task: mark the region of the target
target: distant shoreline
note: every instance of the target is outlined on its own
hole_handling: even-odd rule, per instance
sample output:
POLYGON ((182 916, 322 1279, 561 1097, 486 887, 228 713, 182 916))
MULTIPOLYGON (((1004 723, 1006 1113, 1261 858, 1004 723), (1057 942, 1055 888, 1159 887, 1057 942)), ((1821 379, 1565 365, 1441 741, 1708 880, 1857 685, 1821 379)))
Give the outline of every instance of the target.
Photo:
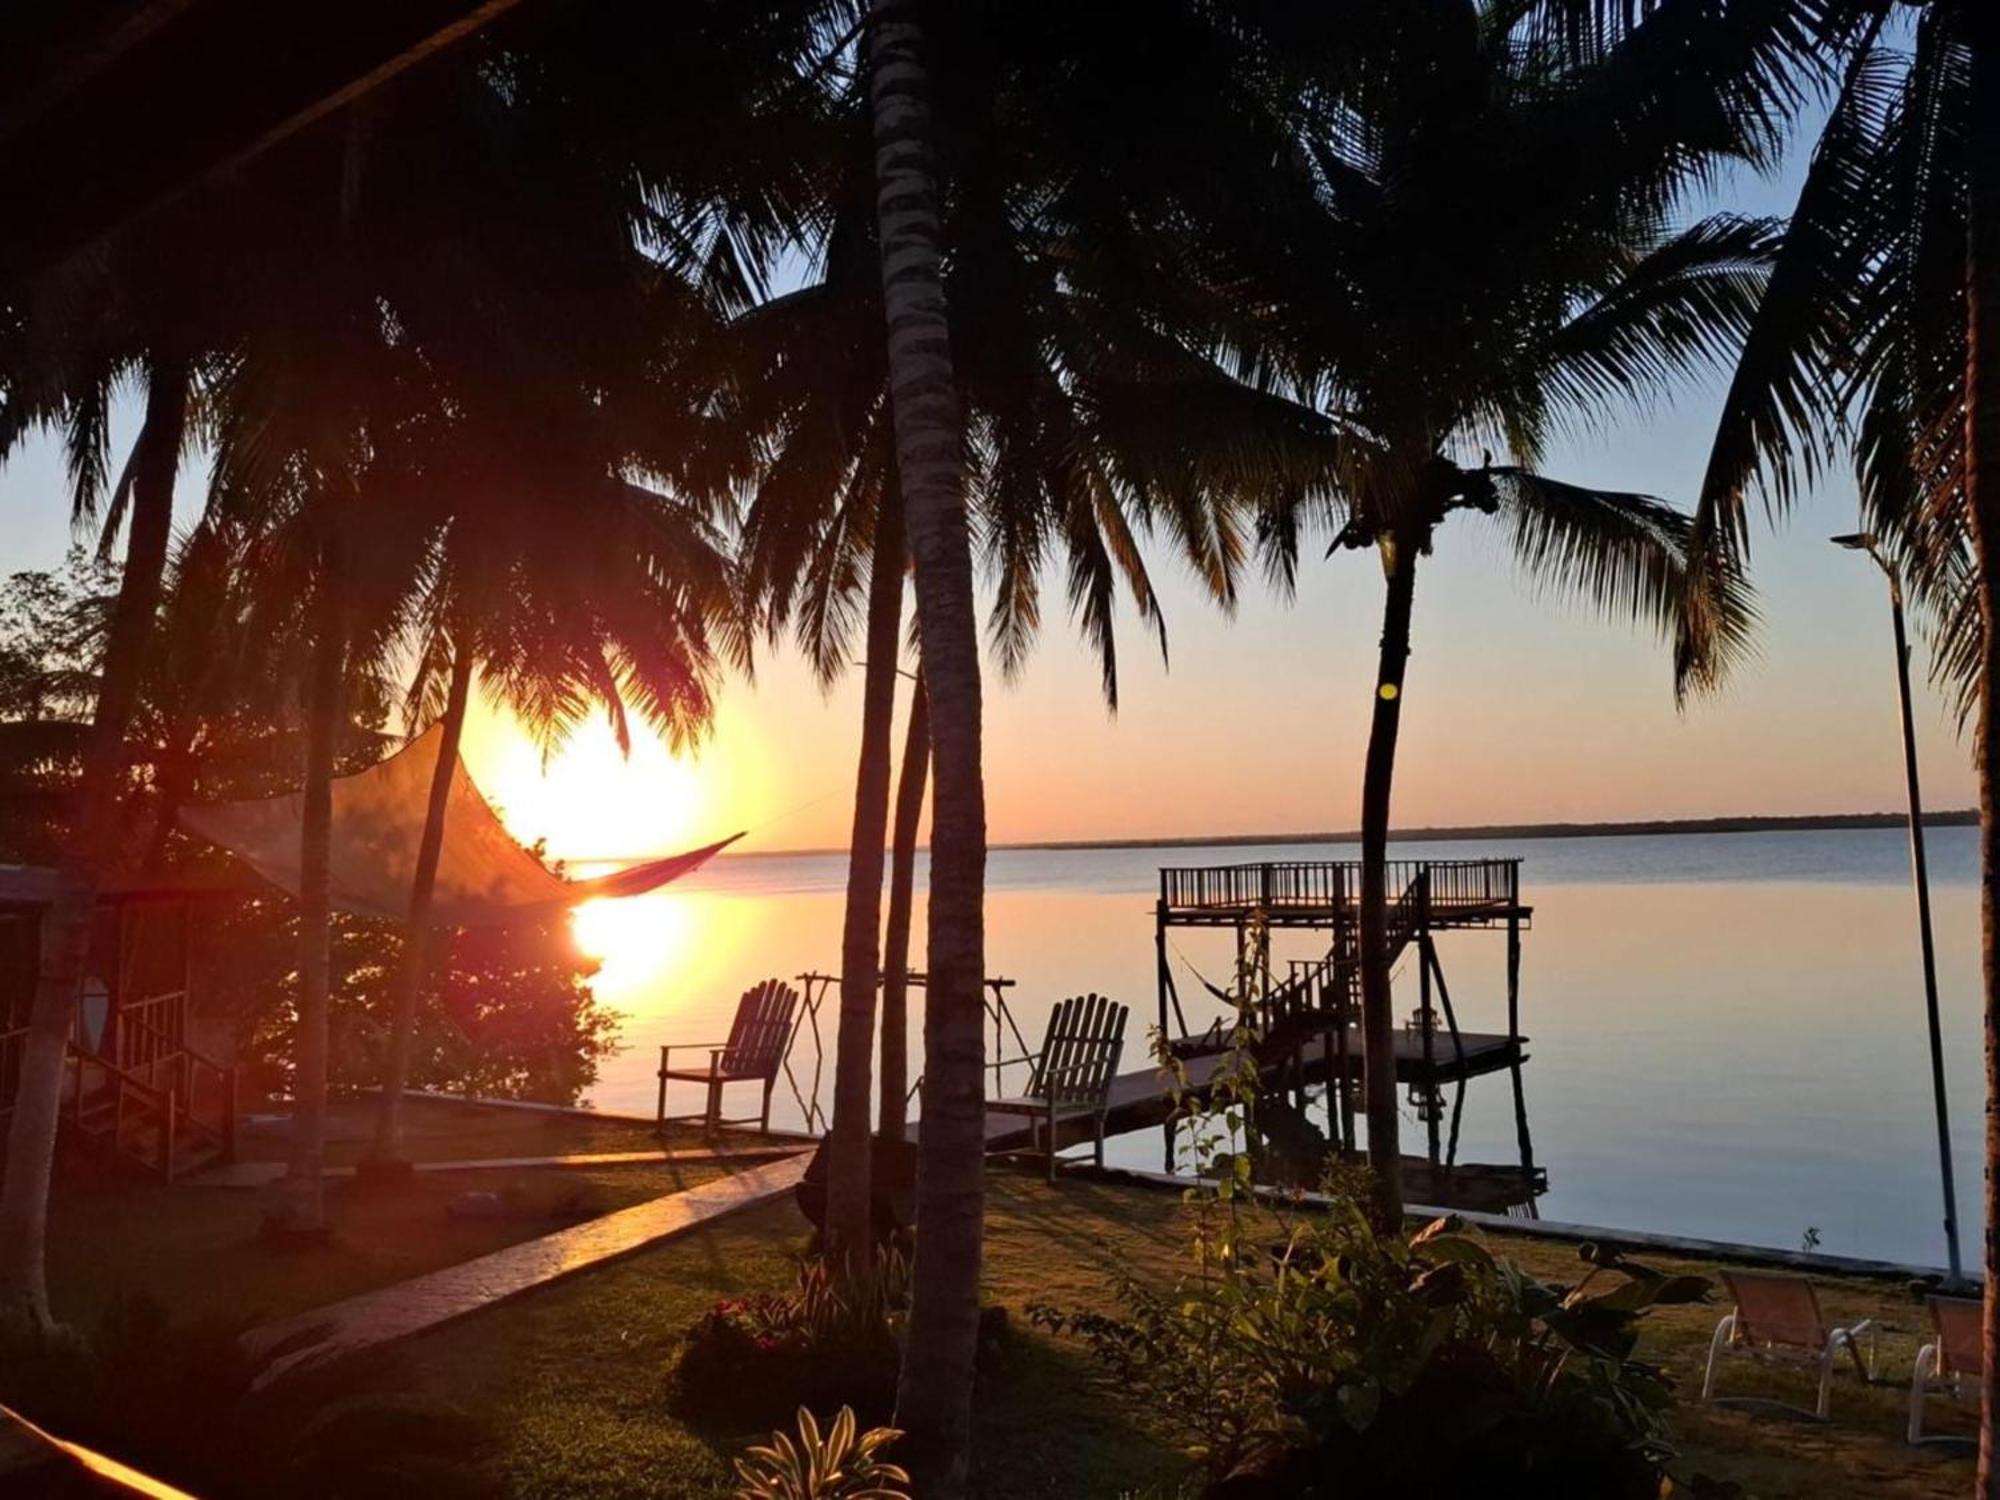
MULTIPOLYGON (((1906 815, 1897 811, 1843 814, 1774 815, 1565 823, 1492 824, 1396 829, 1390 833, 1391 843, 1409 843, 1508 839, 1529 840, 1633 836, 1702 835, 1789 831, 1834 831, 1904 827, 1906 815)), ((1075 851, 1156 848, 1282 846, 1358 843, 1358 830, 1327 832, 1234 834, 1201 836, 1132 837, 1096 840, 1036 840, 992 843, 992 851, 1075 851)), ((731 860, 846 854, 845 848, 824 848, 748 851, 721 856, 731 860)), ((1930 811, 1924 816, 1925 827, 1977 826, 1977 809, 1930 811)))

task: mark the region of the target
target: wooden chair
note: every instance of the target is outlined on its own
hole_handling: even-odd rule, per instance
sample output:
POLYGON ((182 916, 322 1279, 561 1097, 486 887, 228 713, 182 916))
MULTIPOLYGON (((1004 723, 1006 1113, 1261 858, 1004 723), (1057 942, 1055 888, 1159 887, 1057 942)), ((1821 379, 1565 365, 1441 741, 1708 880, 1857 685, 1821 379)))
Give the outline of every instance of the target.
POLYGON ((987 1102, 988 1111, 1029 1116, 1032 1141, 1040 1129, 1045 1129, 1049 1179, 1054 1181, 1058 1125, 1065 1120, 1088 1117, 1092 1121, 1096 1163, 1102 1167, 1104 1130, 1111 1085, 1120 1058, 1129 1009, 1095 993, 1061 1001, 1051 1014, 1042 1050, 1036 1056, 1026 1095, 987 1102))
POLYGON ((709 1134, 723 1126, 755 1124, 768 1131, 772 1095, 791 1042, 799 1004, 798 991, 773 978, 757 985, 741 996, 728 1040, 721 1044, 710 1043, 674 1044, 661 1047, 656 1125, 701 1121, 709 1134), (762 1108, 759 1116, 725 1119, 721 1115, 723 1086, 737 1081, 762 1083, 762 1108), (700 1114, 670 1116, 665 1112, 669 1080, 704 1083, 707 1090, 705 1108, 700 1114), (696 1050, 709 1049, 708 1066, 673 1068, 670 1059, 672 1050, 696 1050))
POLYGON ((1911 1444, 1930 1442, 1962 1443, 1969 1440, 1951 1437, 1926 1439, 1922 1431, 1925 1399, 1932 1394, 1947 1394, 1959 1399, 1976 1399, 1985 1356, 1980 1300, 1933 1295, 1926 1298, 1935 1338, 1917 1353, 1912 1381, 1907 1436, 1911 1444))
MULTIPOLYGON (((1703 1402, 1715 1400, 1714 1391, 1719 1361, 1729 1355, 1791 1363, 1818 1370, 1817 1403, 1810 1414, 1820 1420, 1828 1418, 1832 1377, 1837 1358, 1845 1352, 1864 1381, 1871 1379, 1874 1329, 1869 1319, 1844 1328, 1830 1325, 1822 1313, 1812 1283, 1800 1275, 1730 1270, 1717 1273, 1737 1305, 1719 1321, 1713 1337, 1702 1392, 1703 1402), (1870 1338, 1870 1359, 1863 1363, 1859 1341, 1864 1333, 1870 1338)), ((1804 1408, 1787 1408, 1805 1414, 1804 1408)))

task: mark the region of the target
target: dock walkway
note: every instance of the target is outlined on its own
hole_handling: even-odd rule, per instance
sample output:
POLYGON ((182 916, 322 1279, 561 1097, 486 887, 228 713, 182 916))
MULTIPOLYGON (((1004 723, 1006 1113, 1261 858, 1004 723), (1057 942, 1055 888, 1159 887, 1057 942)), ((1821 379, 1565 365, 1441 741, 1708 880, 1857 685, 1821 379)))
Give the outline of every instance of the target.
POLYGON ((804 1151, 666 1196, 256 1329, 244 1338, 252 1354, 311 1338, 303 1347, 288 1350, 258 1377, 264 1385, 303 1365, 318 1363, 416 1333, 779 1197, 792 1191, 804 1177, 808 1156, 804 1151))
MULTIPOLYGON (((1444 1083, 1494 1073, 1525 1061, 1524 1039, 1495 1034, 1466 1032, 1459 1034, 1465 1058, 1460 1062, 1443 1036, 1435 1038, 1435 1060, 1427 1062, 1421 1035, 1400 1030, 1396 1037, 1396 1070, 1399 1083, 1444 1083)), ((1104 1134, 1110 1137, 1165 1123, 1176 1107, 1166 1071, 1157 1066, 1119 1074, 1112 1082, 1104 1134)), ((989 1150, 1012 1150, 1027 1146, 1033 1124, 1023 1116, 988 1113, 986 1135, 989 1150)), ((1306 1085, 1323 1084, 1333 1080, 1341 1059, 1328 1051, 1323 1038, 1314 1038, 1299 1051, 1306 1085)), ((1199 1096, 1207 1091, 1227 1061, 1226 1053, 1187 1058, 1182 1065, 1189 1089, 1199 1096)), ((1065 1145, 1089 1139, 1089 1120, 1078 1118, 1063 1123, 1058 1132, 1065 1145)), ((1346 1056, 1349 1081, 1362 1079, 1365 1053, 1357 1036, 1346 1056)))

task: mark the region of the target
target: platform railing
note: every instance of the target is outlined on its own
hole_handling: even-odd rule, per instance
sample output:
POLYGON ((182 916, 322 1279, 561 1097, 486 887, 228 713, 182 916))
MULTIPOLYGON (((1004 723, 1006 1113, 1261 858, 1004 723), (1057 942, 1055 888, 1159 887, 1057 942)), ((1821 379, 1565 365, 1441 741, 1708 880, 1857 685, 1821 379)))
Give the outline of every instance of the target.
MULTIPOLYGON (((1160 901, 1170 910, 1216 910, 1295 907, 1338 908, 1358 900, 1362 886, 1360 861, 1289 861, 1194 867, 1161 867, 1160 901)), ((1502 907, 1518 901, 1519 859, 1445 861, 1398 859, 1385 862, 1384 889, 1392 898, 1409 889, 1421 876, 1427 879, 1431 911, 1437 912, 1476 907, 1502 907)))

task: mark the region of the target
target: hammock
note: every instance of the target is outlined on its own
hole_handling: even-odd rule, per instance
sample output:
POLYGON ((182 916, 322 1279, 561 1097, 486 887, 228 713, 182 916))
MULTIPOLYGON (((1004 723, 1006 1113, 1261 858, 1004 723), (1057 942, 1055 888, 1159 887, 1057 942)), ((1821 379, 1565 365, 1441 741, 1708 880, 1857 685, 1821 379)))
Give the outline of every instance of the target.
MULTIPOLYGON (((628 896, 654 889, 692 872, 743 834, 588 880, 567 880, 552 872, 510 836, 459 760, 453 768, 434 894, 433 922, 444 927, 495 924, 596 898, 628 896)), ((333 780, 330 897, 335 910, 400 921, 407 917, 416 861, 443 734, 435 724, 396 754, 356 774, 333 780)), ((178 814, 181 828, 237 856, 268 882, 297 897, 300 891, 302 792, 268 798, 187 806, 178 814)))

